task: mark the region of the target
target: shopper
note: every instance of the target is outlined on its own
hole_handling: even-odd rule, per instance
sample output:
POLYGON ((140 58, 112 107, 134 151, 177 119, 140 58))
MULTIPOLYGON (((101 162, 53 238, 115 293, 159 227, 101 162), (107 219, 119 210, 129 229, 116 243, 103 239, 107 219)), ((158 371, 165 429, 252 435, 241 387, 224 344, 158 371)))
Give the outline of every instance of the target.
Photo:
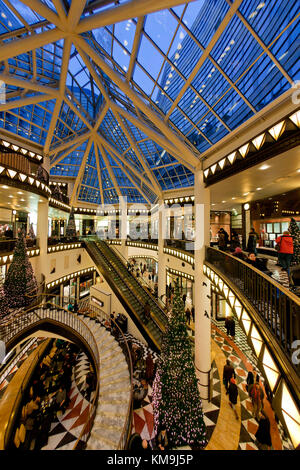
POLYGON ((250 252, 254 253, 255 255, 257 254, 257 250, 256 246, 259 239, 259 235, 256 233, 254 228, 252 227, 249 234, 248 239, 247 247, 247 251, 250 252))
POLYGON ((238 390, 235 379, 231 377, 230 381, 229 390, 228 388, 229 399, 229 403, 230 405, 233 409, 235 413, 236 419, 239 419, 238 414, 236 408, 238 396, 238 390))
POLYGON ((191 313, 190 309, 188 307, 185 312, 186 316, 186 320, 188 324, 189 325, 190 325, 191 313))
POLYGON ((252 371, 249 371, 246 379, 246 389, 248 393, 249 390, 249 386, 254 384, 254 376, 252 371))
POLYGON ((161 450, 167 450, 168 448, 168 439, 165 427, 162 427, 160 433, 158 434, 158 438, 157 440, 158 444, 158 448, 161 450))
POLYGON ((225 232, 223 228, 221 228, 218 232, 218 246, 220 250, 226 250, 227 244, 226 239, 225 232))
POLYGON ((195 322, 195 310, 194 306, 192 306, 191 310, 192 320, 194 324, 195 322))
POLYGON ((290 269, 290 267, 293 255, 294 250, 293 243, 293 239, 291 235, 288 231, 284 231, 283 234, 276 239, 276 243, 278 248, 278 261, 284 271, 285 270, 289 275, 290 269))
POLYGON ((144 314, 147 320, 150 320, 150 305, 148 301, 149 300, 147 300, 144 307, 144 314))
POLYGON ((232 230, 231 233, 231 238, 230 247, 231 251, 233 251, 238 247, 240 247, 240 243, 239 236, 236 230, 232 230))
POLYGON ((245 255, 243 253, 241 248, 240 247, 236 247, 233 253, 233 256, 240 259, 244 261, 245 259, 245 255))
POLYGON ((227 359, 223 369, 223 383, 225 387, 226 391, 226 394, 228 394, 229 387, 229 383, 232 377, 236 377, 234 369, 229 360, 227 359))
POLYGON ((185 295, 187 294, 183 294, 182 299, 185 307, 185 305, 187 296, 185 295))
POLYGON ((255 383, 249 386, 249 395, 251 399, 253 407, 253 415, 257 420, 258 418, 260 413, 263 409, 264 392, 259 382, 259 376, 257 375, 255 383))
POLYGON ((255 435, 258 442, 258 448, 261 450, 269 450, 272 446, 271 436, 270 431, 270 422, 268 417, 263 413, 262 413, 259 418, 259 426, 257 430, 255 435))

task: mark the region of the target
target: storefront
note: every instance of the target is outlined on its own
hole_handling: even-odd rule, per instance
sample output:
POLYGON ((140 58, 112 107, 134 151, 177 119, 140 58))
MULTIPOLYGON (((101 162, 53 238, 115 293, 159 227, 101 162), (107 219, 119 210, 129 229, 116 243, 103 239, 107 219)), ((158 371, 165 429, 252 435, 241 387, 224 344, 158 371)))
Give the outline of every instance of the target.
POLYGON ((181 295, 186 295, 186 306, 192 306, 194 297, 193 292, 193 288, 194 282, 191 276, 184 273, 177 272, 175 273, 170 267, 167 271, 166 281, 166 285, 170 288, 175 288, 176 281, 178 282, 181 295))

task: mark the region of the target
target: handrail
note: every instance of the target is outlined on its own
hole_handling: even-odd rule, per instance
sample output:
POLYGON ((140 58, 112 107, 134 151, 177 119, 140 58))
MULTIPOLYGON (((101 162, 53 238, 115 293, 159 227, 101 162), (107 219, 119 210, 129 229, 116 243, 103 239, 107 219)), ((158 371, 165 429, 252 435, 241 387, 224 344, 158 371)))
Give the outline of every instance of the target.
POLYGON ((274 279, 250 264, 234 256, 227 252, 217 249, 213 247, 205 247, 208 249, 218 253, 221 253, 232 259, 236 262, 240 263, 244 265, 249 269, 253 271, 260 276, 266 280, 280 290, 287 296, 293 300, 296 304, 300 306, 300 298, 284 286, 274 279))
POLYGON ((126 429, 132 425, 132 420, 133 402, 132 404, 133 396, 133 370, 132 359, 128 343, 121 329, 114 319, 109 317, 109 315, 99 308, 95 306, 90 305, 89 308, 94 314, 95 311, 97 318, 104 317, 114 324, 117 329, 121 335, 127 351, 128 365, 130 376, 130 397, 129 404, 126 416, 126 418, 118 445, 116 450, 124 450, 127 446, 121 444, 124 443, 127 444, 130 434, 130 429, 126 429), (99 313, 97 312, 101 312, 101 316, 99 313), (126 442, 124 441, 126 436, 126 442))
MULTIPOLYGON (((14 423, 16 416, 15 408, 19 407, 24 390, 23 386, 25 381, 27 385, 29 381, 38 362, 40 358, 45 352, 51 340, 47 338, 46 342, 39 345, 34 357, 29 364, 24 378, 23 379, 21 386, 18 390, 14 398, 14 402, 11 408, 12 411, 8 419, 6 427, 1 434, 0 445, 0 450, 4 450, 7 446, 7 442, 11 434, 14 423)), ((5 423, 1 422, 1 426, 5 426, 5 423)))
MULTIPOLYGON (((143 306, 137 295, 132 290, 125 280, 122 278, 121 280, 134 296, 140 305, 142 308, 143 306)), ((157 342, 153 336, 149 331, 147 327, 142 323, 143 328, 147 331, 147 333, 157 347, 159 348, 159 346, 157 342)), ((139 322, 141 323, 141 318, 135 312, 135 315, 139 322)), ((160 329, 162 328, 158 325, 157 326, 161 332, 162 333, 164 333, 164 329, 160 329)), ((117 274, 118 274, 115 268, 112 265, 112 270, 117 274)), ((131 306, 130 306, 133 311, 134 311, 133 307, 131 306)), ((154 321, 154 317, 152 316, 153 321, 154 321)))
POLYGON ((288 360, 291 367, 299 373, 299 365, 292 358, 295 341, 300 339, 300 322, 299 318, 300 310, 300 299, 295 294, 267 275, 246 262, 227 253, 210 247, 206 247, 206 259, 205 263, 206 267, 219 272, 236 288, 241 292, 249 304, 249 307, 253 309, 258 316, 259 320, 264 327, 267 328, 276 347, 279 348, 288 360))
MULTIPOLYGON (((166 313, 158 303, 156 299, 147 291, 146 291, 136 277, 135 277, 128 271, 126 266, 124 265, 128 274, 128 275, 132 277, 132 280, 142 288, 145 293, 151 300, 151 301, 155 303, 156 305, 160 310, 166 317, 167 320, 167 316, 166 313)), ((121 261, 122 261, 125 260, 127 264, 127 262, 126 258, 124 258, 122 254, 121 256, 121 261), (123 260, 122 259, 123 257, 123 260)), ((114 252, 114 253, 116 257, 118 255, 113 251, 115 250, 110 250, 114 252)), ((159 323, 160 323, 158 319, 157 319, 159 323)), ((124 262, 122 263, 124 264, 124 262)), ((107 244, 106 245, 107 247, 107 244)), ((162 302, 163 304, 163 301, 162 302)), ((164 306, 165 308, 165 305, 164 306)))

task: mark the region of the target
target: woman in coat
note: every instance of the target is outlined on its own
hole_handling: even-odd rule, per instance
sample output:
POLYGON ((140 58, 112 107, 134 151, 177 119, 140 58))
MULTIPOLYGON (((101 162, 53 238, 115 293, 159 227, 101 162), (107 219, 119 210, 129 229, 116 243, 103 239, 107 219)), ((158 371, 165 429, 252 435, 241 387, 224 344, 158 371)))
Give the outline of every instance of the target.
POLYGON ((231 378, 229 387, 228 391, 229 395, 229 403, 230 405, 233 409, 235 413, 236 417, 236 419, 239 419, 238 414, 236 408, 238 396, 238 390, 235 379, 233 378, 231 378))

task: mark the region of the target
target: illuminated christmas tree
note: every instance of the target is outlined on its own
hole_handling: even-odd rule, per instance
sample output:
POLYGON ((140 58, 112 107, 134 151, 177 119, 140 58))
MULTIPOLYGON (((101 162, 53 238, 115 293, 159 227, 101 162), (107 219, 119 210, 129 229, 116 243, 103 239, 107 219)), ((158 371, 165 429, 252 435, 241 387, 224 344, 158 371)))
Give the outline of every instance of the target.
POLYGON ((9 308, 7 298, 5 294, 4 288, 2 284, 0 284, 0 318, 2 318, 8 314, 9 312, 9 308))
POLYGON ((290 224, 289 227, 289 232, 290 232, 293 239, 293 245, 294 251, 292 260, 292 264, 300 264, 300 230, 294 218, 291 218, 290 224))
POLYGON ((172 312, 162 346, 161 354, 153 386, 153 402, 155 431, 158 432, 160 427, 166 427, 167 434, 170 446, 175 447, 189 445, 193 448, 203 448, 206 444, 206 427, 204 422, 203 413, 192 354, 191 343, 187 331, 184 304, 181 297, 178 284, 176 284, 174 302, 172 312))
POLYGON ((6 275, 4 283, 4 290, 7 301, 10 308, 19 308, 27 305, 33 300, 25 296, 27 295, 33 296, 37 294, 37 282, 33 272, 32 266, 29 260, 26 250, 26 245, 23 233, 21 232, 18 237, 14 251, 13 258, 6 275))
POLYGON ((69 238, 75 238, 76 236, 76 229, 74 215, 74 211, 73 207, 72 207, 68 222, 68 224, 66 230, 66 237, 69 238))

